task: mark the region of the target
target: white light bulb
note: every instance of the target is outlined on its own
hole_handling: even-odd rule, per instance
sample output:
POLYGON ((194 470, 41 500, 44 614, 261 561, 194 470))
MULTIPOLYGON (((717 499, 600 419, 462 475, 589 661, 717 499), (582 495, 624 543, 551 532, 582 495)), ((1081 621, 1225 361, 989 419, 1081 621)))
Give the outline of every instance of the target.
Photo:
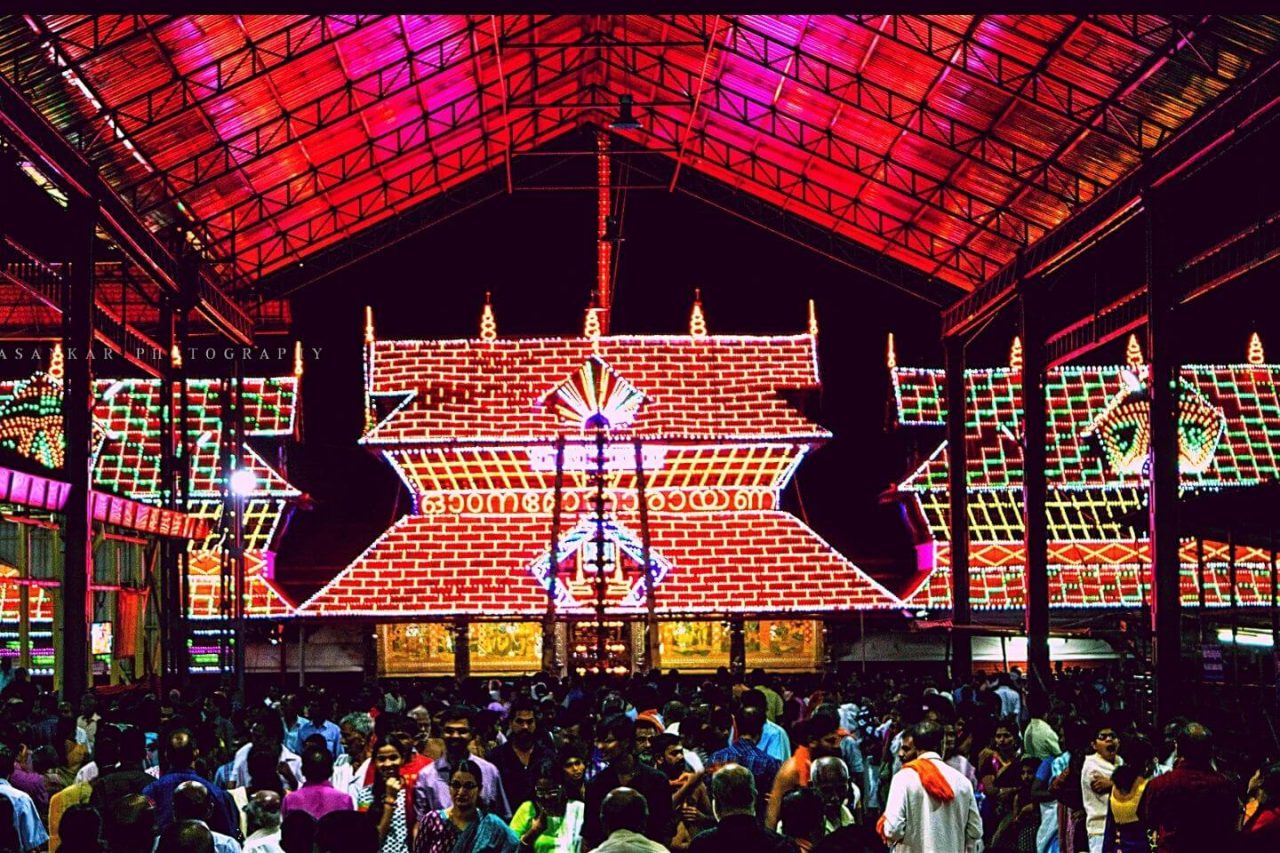
POLYGON ((251 495, 257 488, 258 483, 256 475, 251 470, 245 469, 237 469, 230 474, 229 483, 232 492, 237 495, 244 497, 251 495))

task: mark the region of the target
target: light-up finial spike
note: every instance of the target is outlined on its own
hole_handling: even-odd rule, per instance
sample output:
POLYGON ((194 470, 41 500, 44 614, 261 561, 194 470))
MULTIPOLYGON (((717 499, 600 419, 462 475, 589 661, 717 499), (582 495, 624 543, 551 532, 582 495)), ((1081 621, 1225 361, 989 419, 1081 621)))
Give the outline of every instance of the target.
POLYGON ((697 339, 705 338, 707 334, 707 327, 700 296, 700 289, 695 289, 695 298, 691 312, 689 326, 689 333, 692 338, 697 339))
POLYGON ((170 358, 172 369, 178 370, 182 368, 183 364, 183 360, 180 347, 176 343, 171 347, 170 358))
POLYGON ((1009 358, 1009 368, 1013 371, 1021 371, 1023 366, 1023 348, 1020 336, 1015 336, 1011 346, 1009 358))
POLYGON ((1251 334, 1248 342, 1247 361, 1250 365, 1261 365, 1265 364, 1265 352, 1259 335, 1256 331, 1251 334))
POLYGON ((365 310, 364 341, 365 345, 372 345, 374 342, 374 319, 372 306, 366 305, 365 310))
POLYGON ((1126 364, 1131 368, 1135 369, 1142 366, 1144 362, 1142 351, 1136 335, 1131 333, 1128 339, 1126 350, 1126 364))
POLYGON ((50 354, 50 360, 48 370, 48 375, 52 378, 60 380, 64 378, 64 356, 61 343, 55 343, 50 354))
POLYGON ((584 325, 584 336, 590 339, 594 340, 599 338, 601 334, 601 323, 599 313, 601 309, 593 305, 586 310, 584 325))
POLYGON ((816 313, 815 299, 808 299, 808 332, 810 336, 817 337, 819 328, 816 313))
POLYGON ((487 342, 493 342, 497 336, 496 321, 491 302, 491 297, 490 292, 486 291, 485 296, 485 301, 480 322, 480 339, 487 342))
POLYGON ((295 341, 293 365, 293 375, 297 378, 301 378, 304 369, 303 354, 303 348, 300 341, 295 341))
POLYGON ((893 332, 889 332, 887 345, 886 360, 887 366, 890 371, 896 369, 897 365, 894 337, 893 332))

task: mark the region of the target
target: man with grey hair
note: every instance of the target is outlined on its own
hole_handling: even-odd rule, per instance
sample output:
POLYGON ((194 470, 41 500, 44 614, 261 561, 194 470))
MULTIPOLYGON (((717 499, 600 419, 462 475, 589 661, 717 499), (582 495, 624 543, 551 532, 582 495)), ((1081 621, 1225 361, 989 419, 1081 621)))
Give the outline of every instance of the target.
POLYGON ((331 783, 336 790, 349 794, 354 803, 365 784, 365 778, 370 766, 372 738, 374 730, 374 723, 371 715, 363 712, 352 712, 343 717, 339 723, 340 737, 344 753, 334 761, 331 783))
POLYGON ((595 848, 594 853, 666 853, 666 847, 648 838, 644 834, 648 821, 648 803, 640 792, 628 787, 617 787, 606 794, 601 805, 600 821, 607 840, 595 848))
POLYGON ((722 851, 760 851, 766 853, 796 851, 795 845, 783 836, 764 828, 756 817, 757 794, 754 777, 750 770, 738 764, 731 763, 725 765, 715 772, 711 784, 712 807, 718 824, 698 834, 689 846, 689 853, 718 853, 722 851))
POLYGON ((259 790, 250 797, 245 809, 249 834, 244 845, 244 853, 283 853, 280 843, 281 835, 281 799, 278 793, 268 790, 259 790))
POLYGON ((854 817, 849 807, 850 801, 855 809, 861 796, 857 787, 851 783, 848 767, 842 758, 828 756, 820 758, 812 762, 810 770, 810 785, 822 798, 824 810, 824 829, 827 834, 854 823, 854 817))

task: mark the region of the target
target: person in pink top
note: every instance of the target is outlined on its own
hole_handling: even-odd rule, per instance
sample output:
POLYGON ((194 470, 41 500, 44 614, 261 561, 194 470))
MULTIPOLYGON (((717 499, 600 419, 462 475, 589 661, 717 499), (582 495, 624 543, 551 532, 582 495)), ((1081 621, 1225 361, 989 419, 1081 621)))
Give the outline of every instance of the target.
POLYGON ((327 748, 317 745, 306 747, 302 756, 303 777, 307 780, 298 790, 288 793, 284 799, 281 808, 282 817, 294 811, 306 812, 318 820, 330 812, 355 809, 352 798, 348 793, 336 789, 331 782, 334 758, 327 748))

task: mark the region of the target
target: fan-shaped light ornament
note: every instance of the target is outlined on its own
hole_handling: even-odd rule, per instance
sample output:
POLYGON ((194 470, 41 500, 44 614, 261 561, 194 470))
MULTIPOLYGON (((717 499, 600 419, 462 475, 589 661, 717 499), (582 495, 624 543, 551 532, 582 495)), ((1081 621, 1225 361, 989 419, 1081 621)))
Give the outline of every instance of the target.
POLYGON ((624 427, 632 422, 646 398, 641 392, 618 375, 601 360, 593 357, 585 362, 575 374, 553 390, 550 397, 555 413, 563 421, 587 429, 624 427))
MULTIPOLYGON (((1123 475, 1146 475, 1150 451, 1150 404, 1146 389, 1138 376, 1128 370, 1121 373, 1125 386, 1083 432, 1084 436, 1098 438, 1112 472, 1123 475)), ((1182 383, 1177 404, 1179 468, 1182 473, 1202 473, 1208 469, 1225 430, 1225 418, 1221 411, 1208 403, 1194 388, 1182 383)))

